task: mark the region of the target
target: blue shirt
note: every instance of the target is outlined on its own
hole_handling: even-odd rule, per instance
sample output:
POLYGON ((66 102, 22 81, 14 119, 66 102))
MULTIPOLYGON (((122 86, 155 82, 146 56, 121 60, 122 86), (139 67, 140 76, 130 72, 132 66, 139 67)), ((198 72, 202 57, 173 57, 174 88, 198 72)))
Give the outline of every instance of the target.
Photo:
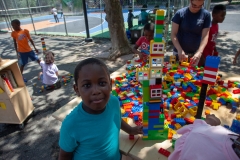
MULTIPOLYGON (((201 43, 202 31, 205 28, 210 28, 211 24, 211 18, 210 14, 207 10, 203 9, 202 9, 196 13, 192 13, 189 9, 189 7, 185 7, 177 11, 173 18, 172 17, 172 22, 173 22, 179 25, 177 36, 179 43, 185 53, 195 53, 198 49, 201 43)), ((173 50, 177 52, 176 48, 173 50)))
POLYGON ((117 98, 111 95, 109 100, 103 113, 99 114, 90 114, 84 111, 82 107, 82 102, 65 118, 62 124, 60 131, 60 138, 59 142, 60 148, 66 152, 74 152, 74 158, 72 159, 79 160, 120 160, 119 143, 119 135, 121 123, 121 115, 119 102, 117 98))

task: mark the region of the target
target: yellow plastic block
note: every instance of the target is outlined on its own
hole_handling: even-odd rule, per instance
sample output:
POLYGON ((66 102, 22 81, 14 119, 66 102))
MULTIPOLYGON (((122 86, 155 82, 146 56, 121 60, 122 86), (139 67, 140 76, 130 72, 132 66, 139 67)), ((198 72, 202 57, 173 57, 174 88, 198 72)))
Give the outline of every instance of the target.
POLYGON ((178 123, 177 123, 174 125, 177 130, 181 128, 182 126, 178 123))
POLYGON ((192 75, 188 73, 185 73, 184 76, 189 79, 192 79, 192 75))
POLYGON ((122 115, 125 114, 126 111, 122 108, 121 109, 121 113, 122 115))
POLYGON ((240 114, 237 114, 236 117, 237 120, 240 120, 240 114))
POLYGON ((156 15, 159 15, 164 16, 165 14, 164 15, 165 11, 163 10, 157 10, 156 13, 156 15))
POLYGON ((0 103, 0 108, 4 109, 5 111, 6 107, 5 103, 1 102, 0 103))
POLYGON ((183 116, 181 114, 177 114, 176 117, 177 118, 181 118, 183 116))
POLYGON ((148 136, 143 136, 143 140, 145 138, 148 138, 148 136))
POLYGON ((181 108, 182 104, 180 101, 179 102, 175 104, 173 108, 176 110, 179 110, 181 108))
POLYGON ((1 89, 3 88, 0 88, 0 94, 4 93, 5 92, 1 89))
POLYGON ((191 120, 194 121, 195 119, 196 118, 192 116, 188 118, 191 120))
POLYGON ((162 84, 165 90, 166 89, 168 88, 166 82, 164 81, 163 80, 162 84))
POLYGON ((197 112, 197 107, 194 107, 189 109, 189 113, 193 116, 195 116, 197 112))
POLYGON ((126 117, 122 117, 123 120, 127 123, 128 123, 128 118, 126 117))
POLYGON ((211 105, 214 110, 218 110, 221 105, 222 104, 218 103, 213 102, 211 105))
POLYGON ((210 110, 206 110, 205 113, 205 115, 209 115, 210 114, 210 110))

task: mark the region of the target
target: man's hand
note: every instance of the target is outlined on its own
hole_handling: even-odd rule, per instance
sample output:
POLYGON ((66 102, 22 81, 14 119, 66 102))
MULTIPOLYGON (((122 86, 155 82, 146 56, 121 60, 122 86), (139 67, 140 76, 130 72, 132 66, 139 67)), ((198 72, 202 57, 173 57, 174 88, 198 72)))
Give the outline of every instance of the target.
POLYGON ((38 49, 35 48, 35 52, 38 54, 39 53, 38 49))
POLYGON ((198 53, 194 53, 196 54, 191 58, 190 63, 191 66, 195 66, 199 64, 198 63, 202 55, 202 53, 200 52, 196 52, 198 53))
POLYGON ((185 52, 182 50, 180 51, 178 51, 179 62, 184 61, 186 58, 185 52))
POLYGON ((20 59, 20 55, 18 54, 17 53, 17 58, 20 59))

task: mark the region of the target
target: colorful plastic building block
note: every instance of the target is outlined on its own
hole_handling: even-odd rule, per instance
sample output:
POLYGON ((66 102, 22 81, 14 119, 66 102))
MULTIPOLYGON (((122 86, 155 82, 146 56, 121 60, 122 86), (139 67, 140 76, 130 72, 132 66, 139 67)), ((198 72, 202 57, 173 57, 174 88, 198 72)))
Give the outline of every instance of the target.
POLYGON ((168 156, 172 153, 162 148, 160 148, 158 152, 163 155, 167 157, 170 157, 168 156))

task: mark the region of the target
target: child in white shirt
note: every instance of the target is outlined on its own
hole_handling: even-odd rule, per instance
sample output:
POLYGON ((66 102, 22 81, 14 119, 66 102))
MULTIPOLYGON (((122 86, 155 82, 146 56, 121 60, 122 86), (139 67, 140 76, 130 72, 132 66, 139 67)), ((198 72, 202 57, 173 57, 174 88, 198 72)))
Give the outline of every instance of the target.
POLYGON ((61 84, 59 80, 58 79, 58 69, 56 65, 54 63, 54 53, 50 51, 46 51, 44 56, 44 60, 42 60, 41 59, 40 64, 42 68, 42 72, 39 73, 39 79, 41 79, 43 84, 47 85, 46 89, 48 90, 57 88, 56 89, 61 87, 61 84))

